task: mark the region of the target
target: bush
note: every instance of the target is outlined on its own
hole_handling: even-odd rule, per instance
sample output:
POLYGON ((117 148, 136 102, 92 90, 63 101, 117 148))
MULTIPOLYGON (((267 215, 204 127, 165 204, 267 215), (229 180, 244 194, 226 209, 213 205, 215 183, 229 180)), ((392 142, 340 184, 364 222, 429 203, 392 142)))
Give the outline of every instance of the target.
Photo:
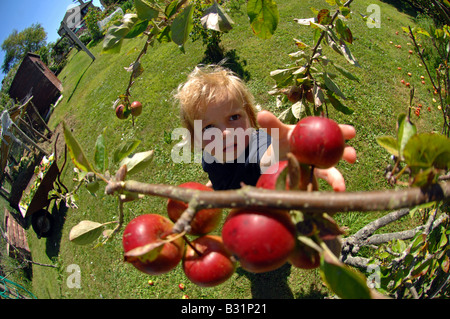
POLYGON ((98 26, 97 22, 101 20, 102 19, 102 15, 101 11, 98 10, 93 8, 89 8, 89 10, 84 19, 86 22, 87 27, 92 39, 92 40, 96 41, 102 38, 103 34, 98 26))
POLYGON ((87 32, 88 33, 83 33, 79 38, 80 41, 85 45, 87 45, 92 39, 91 34, 87 32))

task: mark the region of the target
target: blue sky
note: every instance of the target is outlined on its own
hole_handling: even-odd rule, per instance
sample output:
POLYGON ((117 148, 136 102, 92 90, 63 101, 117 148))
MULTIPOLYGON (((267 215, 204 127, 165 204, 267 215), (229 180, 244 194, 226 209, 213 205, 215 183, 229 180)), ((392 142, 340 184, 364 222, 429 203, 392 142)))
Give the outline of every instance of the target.
MULTIPOLYGON (((64 16, 67 9, 71 6, 75 5, 72 0, 42 0, 38 1, 34 0, 0 0, 0 12, 2 12, 2 17, 0 20, 0 45, 9 36, 14 29, 15 29, 19 32, 35 23, 40 23, 44 28, 47 33, 47 43, 54 42, 59 38, 57 31, 64 16)), ((4 51, 0 51, 0 67, 3 63, 4 57, 4 51)), ((96 6, 100 7, 100 2, 97 0, 92 1, 96 6)), ((3 78, 4 75, 0 73, 0 78, 3 78)))

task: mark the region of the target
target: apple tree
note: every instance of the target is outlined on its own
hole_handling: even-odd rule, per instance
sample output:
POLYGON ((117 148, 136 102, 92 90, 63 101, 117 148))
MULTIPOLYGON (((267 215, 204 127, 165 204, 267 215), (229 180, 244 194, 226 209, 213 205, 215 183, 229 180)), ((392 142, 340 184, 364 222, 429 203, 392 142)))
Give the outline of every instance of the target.
MULTIPOLYGON (((138 269, 148 273, 170 272, 177 263, 182 263, 186 276, 200 286, 213 286, 228 280, 238 264, 251 272, 262 272, 275 269, 286 262, 304 269, 319 268, 323 281, 340 298, 359 298, 406 297, 433 297, 444 294, 449 288, 449 234, 448 199, 450 195, 450 185, 447 181, 450 162, 450 144, 447 127, 442 134, 419 133, 409 113, 399 115, 396 136, 379 137, 377 141, 395 161, 386 171, 389 181, 399 187, 394 190, 375 190, 364 192, 331 192, 319 190, 311 172, 318 167, 329 167, 336 162, 334 158, 306 158, 297 155, 306 152, 298 149, 306 145, 311 148, 307 151, 317 155, 319 146, 328 153, 342 154, 343 140, 330 133, 336 124, 328 116, 330 106, 345 115, 352 113, 339 86, 336 73, 357 83, 359 79, 342 65, 342 61, 358 68, 359 64, 348 45, 353 42, 352 32, 345 22, 354 14, 350 8, 352 1, 325 0, 333 9, 313 10, 313 17, 297 19, 299 25, 310 29, 314 35, 313 45, 296 40, 298 51, 289 54, 290 66, 270 72, 276 85, 269 93, 293 104, 279 116, 286 123, 296 124, 299 131, 301 121, 316 121, 326 134, 313 133, 315 139, 312 144, 305 143, 304 134, 293 135, 287 161, 276 163, 278 174, 264 174, 256 186, 245 186, 235 191, 215 191, 193 184, 176 186, 143 183, 132 179, 134 173, 144 169, 153 156, 152 151, 135 152, 139 143, 135 141, 124 144, 114 153, 113 162, 120 167, 114 175, 109 173, 109 158, 101 134, 97 140, 92 164, 68 127, 64 125, 65 139, 71 159, 80 172, 79 182, 105 182, 105 194, 119 197, 119 221, 103 224, 84 220, 70 230, 70 239, 76 244, 89 244, 98 240, 97 246, 101 246, 125 227, 123 234, 124 258, 138 269), (143 215, 123 226, 123 205, 145 196, 160 196, 168 199, 168 218, 151 215, 143 215), (381 218, 367 225, 354 235, 340 239, 345 233, 332 216, 353 211, 392 211, 381 218), (376 230, 408 214, 415 214, 421 207, 425 210, 424 225, 408 231, 390 234, 374 234, 376 230), (224 223, 221 237, 208 234, 218 225, 218 216, 225 207, 232 209, 224 223), (375 247, 375 252, 370 259, 355 256, 361 247, 375 247), (323 46, 329 46, 337 55, 332 57, 323 55, 323 46), (191 242, 186 235, 194 231, 198 237, 191 242), (254 226, 241 227, 253 220, 259 220, 254 226), (106 229, 109 224, 116 224, 112 229, 106 229)), ((103 51, 117 53, 123 40, 144 34, 145 45, 130 68, 130 79, 123 95, 119 96, 115 106, 123 105, 122 113, 131 112, 130 89, 135 83, 137 75, 144 71, 140 62, 155 41, 176 43, 182 51, 193 27, 193 13, 197 2, 178 0, 163 4, 148 0, 135 0, 136 13, 126 14, 120 22, 109 29, 103 43, 103 51)), ((256 36, 263 39, 271 37, 276 30, 279 17, 276 3, 272 0, 248 0, 247 7, 250 25, 256 36)), ((205 27, 218 30, 231 23, 215 0, 204 12, 205 27)), ((448 27, 438 32, 439 39, 448 41, 448 27)), ((448 103, 442 96, 443 117, 447 118, 448 103)), ((409 30, 413 40, 419 30, 409 30)), ((434 87, 443 93, 439 83, 434 87)))

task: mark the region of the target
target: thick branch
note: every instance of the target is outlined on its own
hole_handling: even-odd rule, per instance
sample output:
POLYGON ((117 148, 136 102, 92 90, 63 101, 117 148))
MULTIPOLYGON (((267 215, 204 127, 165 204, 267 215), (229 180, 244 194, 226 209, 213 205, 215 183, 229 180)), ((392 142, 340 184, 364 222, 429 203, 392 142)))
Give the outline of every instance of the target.
POLYGON ((442 200, 450 197, 450 183, 446 182, 432 185, 426 188, 411 188, 399 190, 372 191, 362 192, 335 192, 315 191, 311 192, 299 191, 282 191, 262 189, 249 186, 236 190, 217 191, 211 192, 188 189, 162 184, 150 184, 133 181, 116 182, 110 181, 105 190, 108 195, 116 192, 125 191, 148 195, 170 198, 188 203, 195 195, 196 201, 196 209, 211 208, 239 208, 246 207, 280 209, 296 209, 311 212, 324 212, 331 213, 357 211, 367 212, 372 211, 385 211, 411 207, 429 202, 442 200))

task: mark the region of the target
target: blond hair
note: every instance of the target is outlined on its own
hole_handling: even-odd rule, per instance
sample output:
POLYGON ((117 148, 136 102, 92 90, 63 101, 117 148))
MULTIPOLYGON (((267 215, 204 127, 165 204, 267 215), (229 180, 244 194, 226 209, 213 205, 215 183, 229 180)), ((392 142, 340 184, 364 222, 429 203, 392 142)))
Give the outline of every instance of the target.
POLYGON ((197 67, 190 73, 186 82, 178 87, 178 91, 175 97, 179 101, 182 125, 190 131, 192 138, 194 135, 194 120, 202 119, 201 115, 211 103, 221 101, 225 99, 233 100, 242 105, 248 117, 251 126, 257 129, 256 110, 254 103, 254 98, 240 78, 230 70, 220 66, 211 65, 207 66, 197 67))

